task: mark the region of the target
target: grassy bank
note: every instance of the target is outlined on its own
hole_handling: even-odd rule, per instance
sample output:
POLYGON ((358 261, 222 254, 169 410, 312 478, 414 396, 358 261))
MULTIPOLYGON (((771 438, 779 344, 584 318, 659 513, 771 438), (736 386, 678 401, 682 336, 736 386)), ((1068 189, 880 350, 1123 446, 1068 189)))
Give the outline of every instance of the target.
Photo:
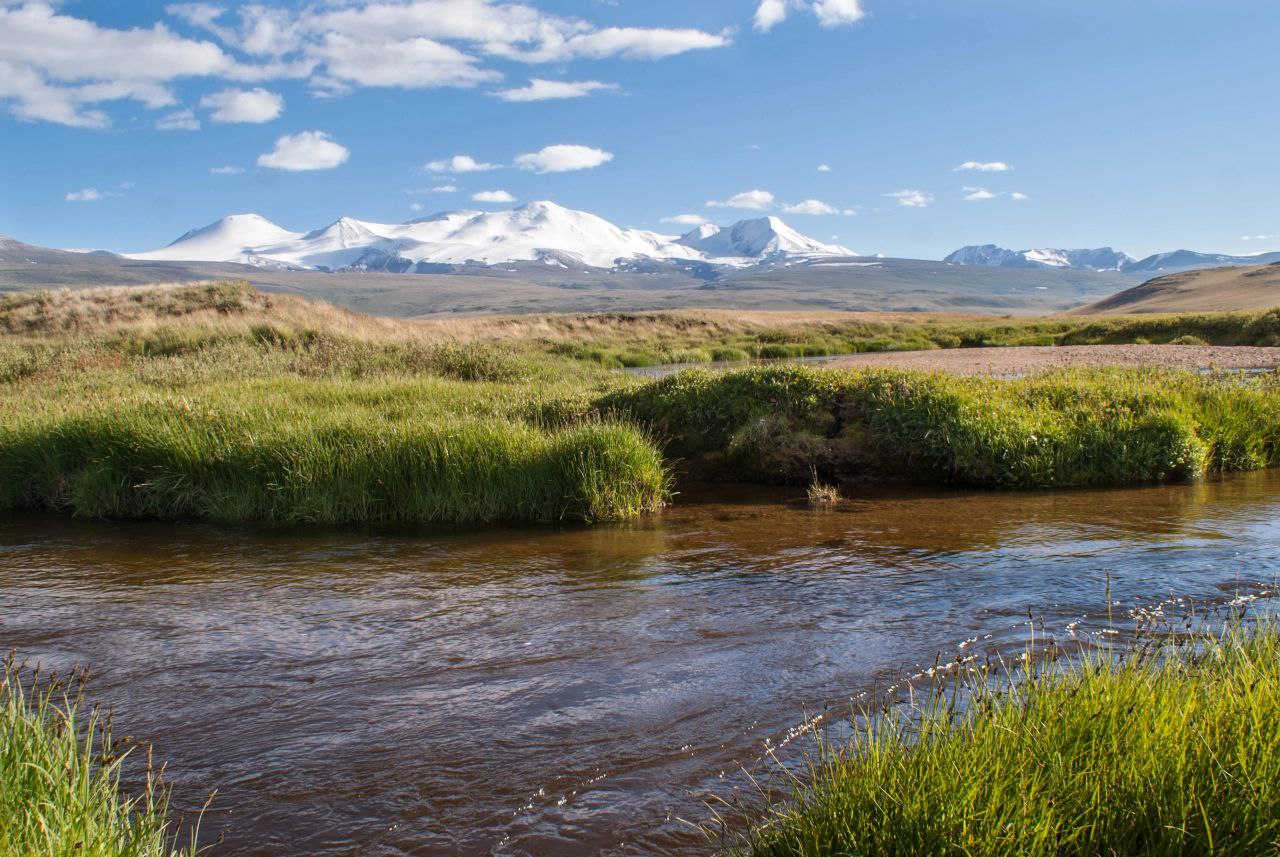
POLYGON ((1280 393, 1271 381, 1227 382, 1159 372, 1076 372, 1010 382, 894 372, 847 372, 780 367, 716 374, 697 370, 648 384, 607 368, 620 362, 588 353, 603 341, 662 360, 681 356, 661 349, 695 346, 712 359, 720 346, 771 357, 764 348, 850 350, 886 347, 976 343, 1005 343, 1035 332, 1112 342, 1143 331, 1166 339, 1185 329, 1254 341, 1269 336, 1270 313, 1184 320, 997 320, 687 313, 413 321, 377 319, 293 297, 262 294, 242 283, 164 289, 116 289, 11 296, 0 302, 0 509, 41 508, 95 516, 334 524, 468 523, 498 521, 602 521, 632 518, 661 507, 668 495, 670 462, 682 458, 693 472, 765 481, 892 479, 1011 488, 1073 487, 1192 479, 1213 471, 1258 468, 1280 464, 1280 393), (983 335, 964 333, 957 325, 978 325, 983 335))
POLYGON ((637 427, 590 415, 590 400, 614 381, 604 369, 508 348, 435 336, 401 322, 372 319, 327 306, 260 294, 238 283, 197 288, 90 292, 10 299, 0 311, 0 326, 12 331, 0 349, 0 508, 46 508, 93 516, 330 524, 475 523, 497 521, 595 521, 631 518, 661 507, 669 483, 660 453, 637 427))
POLYGON ((1280 841, 1280 631, 1270 623, 1252 631, 1152 648, 1117 659, 1094 655, 1075 668, 1047 670, 1011 685, 970 678, 962 686, 938 687, 905 717, 864 717, 851 744, 822 760, 788 803, 773 810, 749 836, 741 852, 759 857, 846 855, 996 854, 1043 855, 1251 855, 1276 853, 1280 841), (969 699, 962 712, 953 707, 956 698, 969 699))
POLYGON ((982 487, 1037 488, 1120 485, 1195 479, 1209 472, 1256 469, 1280 464, 1280 387, 1272 381, 1241 382, 1202 378, 1186 372, 1100 370, 1064 372, 1011 381, 895 371, 843 371, 780 366, 723 373, 693 370, 603 397, 603 410, 636 421, 665 440, 669 454, 689 459, 694 468, 769 481, 806 482, 812 474, 838 481, 883 477, 982 487))
POLYGON ((155 771, 150 769, 142 793, 128 798, 121 789, 121 770, 130 754, 126 743, 114 739, 109 723, 95 711, 85 711, 77 686, 68 688, 41 681, 24 692, 19 671, 7 660, 0 683, 0 853, 20 857, 175 857, 195 854, 194 848, 178 849, 169 824, 168 796, 155 771))

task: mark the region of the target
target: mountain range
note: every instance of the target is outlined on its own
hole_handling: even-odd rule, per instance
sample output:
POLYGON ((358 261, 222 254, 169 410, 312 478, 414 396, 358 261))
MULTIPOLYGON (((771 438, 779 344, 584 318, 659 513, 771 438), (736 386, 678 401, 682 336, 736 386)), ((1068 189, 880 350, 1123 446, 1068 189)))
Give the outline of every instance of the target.
POLYGON ((383 224, 344 217, 327 226, 305 233, 290 231, 256 214, 235 214, 186 233, 163 249, 123 255, 132 260, 230 262, 260 267, 328 271, 384 271, 396 273, 436 273, 446 266, 535 262, 565 269, 633 269, 638 261, 664 260, 744 267, 791 257, 856 256, 853 250, 808 238, 773 216, 744 220, 725 228, 705 224, 679 237, 620 227, 596 215, 540 200, 504 212, 450 211, 400 224, 383 224))
POLYGON ((1180 250, 1155 254, 1139 260, 1110 247, 1091 249, 1061 249, 1045 248, 1014 251, 990 244, 965 246, 949 255, 943 261, 950 264, 995 267, 1039 269, 1052 268, 1099 272, 1108 271, 1138 275, 1160 274, 1202 268, 1251 266, 1280 261, 1280 252, 1246 256, 1205 253, 1187 250, 1180 250))

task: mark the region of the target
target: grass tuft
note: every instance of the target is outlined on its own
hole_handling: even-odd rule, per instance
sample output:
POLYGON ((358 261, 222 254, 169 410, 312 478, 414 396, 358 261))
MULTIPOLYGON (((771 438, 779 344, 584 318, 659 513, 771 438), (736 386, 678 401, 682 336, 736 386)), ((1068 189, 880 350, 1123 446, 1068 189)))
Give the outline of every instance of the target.
POLYGON ((1237 630, 1220 639, 1203 635, 1118 656, 1106 652, 1089 656, 1072 668, 1050 668, 1016 682, 990 682, 980 673, 956 685, 937 684, 906 716, 863 717, 850 744, 823 757, 788 802, 773 809, 747 837, 741 852, 758 857, 849 855, 1080 855, 1251 855, 1276 853, 1280 840, 1280 634, 1276 624, 1264 624, 1250 632, 1237 630))
POLYGON ((84 707, 80 677, 69 686, 37 677, 25 691, 21 672, 11 656, 5 660, 0 685, 0 854, 26 857, 195 857, 195 847, 178 848, 169 821, 168 791, 148 755, 146 781, 140 794, 129 798, 121 788, 121 769, 137 748, 113 736, 110 719, 84 707))

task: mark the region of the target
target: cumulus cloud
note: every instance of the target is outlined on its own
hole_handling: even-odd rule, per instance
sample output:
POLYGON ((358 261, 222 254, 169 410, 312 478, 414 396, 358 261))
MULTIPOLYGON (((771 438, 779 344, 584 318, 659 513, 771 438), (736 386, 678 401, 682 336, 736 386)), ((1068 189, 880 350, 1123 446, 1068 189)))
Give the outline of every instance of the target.
POLYGON ((219 175, 226 176, 243 174, 246 171, 241 167, 228 165, 210 168, 210 173, 214 175, 219 175))
POLYGON ((201 124, 191 109, 185 109, 167 114, 156 121, 155 126, 157 130, 166 131, 184 130, 193 131, 201 129, 201 124))
POLYGON ((706 202, 707 207, 717 207, 756 210, 766 210, 774 206, 775 196, 770 192, 758 189, 754 189, 733 195, 726 200, 720 201, 711 200, 706 202))
POLYGON ((768 32, 775 26, 785 20, 789 12, 789 7, 793 4, 788 0, 761 0, 753 19, 754 28, 761 32, 768 32))
POLYGON ((840 213, 838 209, 820 200, 814 199, 808 199, 798 203, 782 205, 783 213, 799 215, 832 215, 840 213))
POLYGON ((504 101, 513 102, 526 102, 585 97, 594 92, 618 89, 617 85, 598 81, 557 81, 533 78, 528 86, 498 91, 496 95, 504 101))
POLYGON ((974 187, 970 186, 963 188, 965 194, 964 199, 967 201, 985 201, 997 198, 1000 195, 983 187, 974 187))
POLYGON ((429 162, 423 166, 424 171, 439 173, 464 173, 479 172, 499 169, 500 165, 482 162, 478 161, 470 155, 460 154, 448 159, 429 162))
POLYGON ((234 123, 264 123, 275 119, 283 112, 284 99, 279 95, 262 88, 255 88, 250 90, 227 89, 204 96, 200 101, 200 106, 213 111, 211 117, 215 122, 234 123))
POLYGON ((831 172, 831 167, 827 164, 823 163, 818 166, 817 169, 818 172, 831 172))
POLYGON ((753 27, 760 32, 768 32, 776 26, 786 20, 792 10, 803 9, 815 15, 821 27, 830 28, 856 23, 866 16, 859 0, 813 0, 809 3, 804 0, 761 0, 753 17, 753 27))
POLYGON ((248 73, 215 43, 180 37, 160 23, 149 28, 113 29, 57 11, 54 4, 37 0, 0 3, 0 101, 18 118, 52 122, 76 127, 106 128, 111 120, 98 104, 130 98, 153 110, 176 104, 170 85, 178 79, 196 77, 225 77, 248 73))
POLYGON ((330 85, 399 86, 403 87, 470 86, 501 78, 500 73, 483 65, 488 58, 531 63, 561 63, 578 58, 659 59, 692 50, 721 47, 731 43, 729 35, 689 29, 619 27, 601 28, 586 20, 547 14, 527 4, 486 0, 375 0, 363 3, 307 6, 294 10, 255 4, 240 8, 238 28, 219 24, 222 15, 204 4, 183 4, 169 10, 242 50, 259 56, 310 62, 320 80, 330 85))
POLYGON ((987 162, 967 161, 956 167, 953 171, 1005 172, 1013 169, 1008 163, 999 161, 987 162))
POLYGON ((831 28, 856 23, 866 16, 859 0, 816 0, 812 5, 812 10, 817 17, 821 26, 831 28))
POLYGON ((1241 236, 1240 241, 1269 241, 1280 240, 1280 233, 1276 234, 1267 234, 1245 235, 1241 236))
POLYGON ((505 190, 494 190, 490 191, 484 191, 473 194, 471 198, 473 201, 485 203, 512 203, 516 201, 515 197, 505 190))
POLYGON ((560 144, 546 147, 536 152, 517 155, 514 164, 521 169, 535 171, 539 173, 556 173, 595 168, 612 160, 614 156, 609 152, 588 146, 568 144, 560 144))
POLYGON ((1011 198, 1015 201, 1024 201, 1029 198, 1027 194, 1023 192, 1015 191, 1010 194, 1011 198))
POLYGON ((350 154, 348 149, 334 141, 325 133, 318 131, 306 131, 293 135, 283 135, 277 140, 273 150, 260 156, 256 163, 261 167, 286 171, 308 171, 332 169, 346 162, 350 154))
POLYGON ((65 200, 69 202, 91 202, 98 201, 104 198, 104 194, 94 188, 90 187, 84 189, 66 194, 65 200))
POLYGON ((661 222, 664 223, 691 226, 707 225, 711 222, 706 218, 696 214, 681 214, 662 218, 661 222))
MULTIPOLYGON (((213 40, 178 35, 163 22, 120 30, 61 12, 58 0, 0 0, 0 104, 19 118, 90 128, 109 128, 111 121, 102 104, 128 98, 152 109, 174 106, 173 83, 190 78, 251 83, 283 79, 307 79, 317 94, 336 94, 358 87, 470 87, 502 79, 492 61, 538 64, 609 58, 656 60, 690 51, 720 48, 732 43, 731 33, 660 27, 602 27, 582 18, 546 13, 526 3, 503 0, 365 0, 359 3, 297 4, 296 8, 248 2, 232 11, 212 3, 188 2, 166 6, 166 14, 211 36, 213 40)), ((513 94, 513 100, 568 96, 563 86, 543 87, 535 82, 513 94)), ((265 115, 266 107, 240 115, 265 115)), ((218 121, 267 121, 262 119, 227 119, 218 121)))
POLYGON ((890 198, 896 199, 900 207, 916 207, 921 208, 928 207, 933 201, 933 196, 922 191, 913 189, 903 189, 885 195, 890 198))

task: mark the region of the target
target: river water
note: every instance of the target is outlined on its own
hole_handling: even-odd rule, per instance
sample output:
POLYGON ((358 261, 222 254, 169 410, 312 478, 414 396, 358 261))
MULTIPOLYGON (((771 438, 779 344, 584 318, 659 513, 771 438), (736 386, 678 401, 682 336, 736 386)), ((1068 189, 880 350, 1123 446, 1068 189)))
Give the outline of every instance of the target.
MULTIPOLYGON (((1108 577, 1117 610, 1174 596, 1210 603, 1272 583, 1280 569, 1280 475, 1270 471, 1188 486, 1059 493, 875 492, 828 511, 809 510, 795 492, 728 486, 680 497, 668 512, 638 525, 584 529, 498 529, 440 534, 235 529, 189 524, 107 523, 32 516, 0 522, 0 644, 51 667, 89 666, 92 697, 114 706, 119 731, 152 739, 182 803, 196 805, 218 790, 203 833, 225 837, 216 854, 337 855, 701 853, 715 846, 690 824, 709 820, 708 800, 732 799, 764 752, 809 717, 958 650, 1017 644, 1026 635, 1028 610, 1054 635, 1084 614, 1104 611, 1108 577)), ((778 755, 804 753, 799 740, 778 755)))

